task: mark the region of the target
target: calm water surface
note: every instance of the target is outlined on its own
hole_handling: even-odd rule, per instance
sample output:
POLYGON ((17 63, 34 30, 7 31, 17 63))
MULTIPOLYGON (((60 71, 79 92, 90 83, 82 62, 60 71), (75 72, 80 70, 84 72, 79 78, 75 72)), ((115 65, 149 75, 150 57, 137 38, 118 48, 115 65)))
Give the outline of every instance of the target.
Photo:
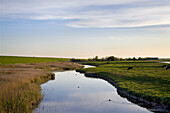
MULTIPOLYGON (((126 99, 119 96, 115 87, 111 85, 107 82, 101 79, 92 78, 88 78, 83 75, 85 74, 81 74, 75 71, 67 71, 63 72, 56 72, 55 75, 55 80, 51 80, 46 83, 41 85, 42 90, 42 94, 45 96, 39 105, 34 111, 34 113, 152 113, 146 109, 134 104, 130 102, 126 99)), ((85 66, 86 69, 89 66, 85 66)))
POLYGON ((170 61, 163 61, 160 63, 166 63, 170 64, 170 61))

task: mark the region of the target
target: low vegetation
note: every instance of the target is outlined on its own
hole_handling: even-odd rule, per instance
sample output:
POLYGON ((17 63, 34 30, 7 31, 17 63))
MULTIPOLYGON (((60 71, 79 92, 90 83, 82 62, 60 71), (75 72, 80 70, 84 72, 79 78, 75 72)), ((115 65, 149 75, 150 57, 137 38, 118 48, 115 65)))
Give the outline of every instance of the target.
POLYGON ((0 69, 0 112, 3 113, 29 113, 34 109, 41 99, 42 97, 40 90, 41 90, 40 85, 41 84, 49 80, 54 78, 52 73, 49 72, 52 70, 73 69, 74 69, 82 67, 82 65, 66 61, 69 59, 60 59, 40 58, 10 57, 0 57, 1 64, 0 69), (64 60, 63 63, 59 61, 64 60), (37 62, 41 62, 42 63, 37 63, 37 62), (6 64, 7 65, 2 65, 2 64, 6 64))
POLYGON ((24 63, 36 63, 45 62, 49 62, 64 61, 70 61, 70 59, 64 58, 51 58, 37 57, 25 57, 11 56, 0 56, 0 65, 9 64, 24 63))
POLYGON ((109 78, 114 80, 118 85, 118 87, 122 88, 123 89, 129 93, 148 100, 151 101, 159 103, 167 107, 170 106, 170 69, 167 70, 161 66, 165 65, 166 64, 149 61, 105 61, 103 62, 87 62, 83 64, 86 64, 98 66, 95 68, 79 69, 79 71, 89 73, 95 73, 100 75, 109 77, 109 78), (128 70, 126 70, 130 67, 132 67, 132 69, 128 70))
MULTIPOLYGON (((100 58, 97 56, 96 57, 87 59, 76 59, 74 58, 70 59, 70 61, 75 62, 80 62, 95 61, 144 61, 149 60, 156 61, 161 60, 157 57, 143 57, 145 58, 140 57, 136 58, 137 57, 129 58, 131 57, 127 58, 121 58, 113 56, 109 56, 100 58)), ((165 59, 160 59, 163 60, 165 59)))

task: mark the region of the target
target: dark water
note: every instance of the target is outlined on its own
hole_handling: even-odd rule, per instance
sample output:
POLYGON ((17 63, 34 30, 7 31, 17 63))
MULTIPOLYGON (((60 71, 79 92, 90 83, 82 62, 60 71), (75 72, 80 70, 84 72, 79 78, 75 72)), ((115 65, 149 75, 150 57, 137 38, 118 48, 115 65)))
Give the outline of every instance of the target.
POLYGON ((55 75, 56 76, 55 80, 51 80, 46 83, 41 85, 42 90, 42 94, 45 96, 39 105, 34 111, 34 113, 151 113, 147 109, 143 108, 128 101, 127 99, 123 98, 118 95, 115 87, 111 85, 107 82, 103 80, 94 78, 88 78, 83 75, 85 74, 81 74, 75 71, 67 71, 63 72, 56 72, 55 75))

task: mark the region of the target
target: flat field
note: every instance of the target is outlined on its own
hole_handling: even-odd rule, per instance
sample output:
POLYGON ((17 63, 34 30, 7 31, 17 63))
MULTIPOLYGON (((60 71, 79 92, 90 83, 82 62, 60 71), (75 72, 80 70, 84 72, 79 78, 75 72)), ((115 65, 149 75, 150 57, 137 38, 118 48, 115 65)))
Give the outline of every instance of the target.
POLYGON ((65 61, 70 61, 70 59, 64 58, 50 58, 36 57, 24 57, 10 56, 0 56, 0 65, 9 64, 24 63, 35 63, 46 62, 50 62, 65 61))
POLYGON ((151 61, 114 61, 110 62, 88 62, 83 64, 86 64, 98 66, 96 68, 80 69, 78 70, 88 73, 95 73, 100 75, 109 77, 109 78, 115 80, 119 87, 123 89, 129 93, 145 99, 169 106, 170 106, 170 69, 166 70, 166 69, 161 67, 164 65, 169 65, 164 63, 159 63, 151 61), (133 67, 132 69, 128 70, 127 71, 128 67, 133 67))

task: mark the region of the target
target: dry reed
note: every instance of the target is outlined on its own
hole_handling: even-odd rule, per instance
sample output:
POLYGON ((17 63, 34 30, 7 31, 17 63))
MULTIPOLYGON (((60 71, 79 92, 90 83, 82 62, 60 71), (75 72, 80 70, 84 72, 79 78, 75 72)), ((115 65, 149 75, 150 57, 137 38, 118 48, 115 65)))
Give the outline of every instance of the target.
POLYGON ((68 68, 71 69, 80 68, 81 66, 82 65, 70 62, 51 62, 49 63, 40 63, 22 64, 18 64, 4 65, 0 67, 0 111, 3 113, 12 113, 10 112, 17 113, 27 113, 31 112, 31 111, 37 104, 41 99, 42 97, 40 91, 40 84, 50 79, 51 79, 51 77, 49 73, 52 70, 68 68))

